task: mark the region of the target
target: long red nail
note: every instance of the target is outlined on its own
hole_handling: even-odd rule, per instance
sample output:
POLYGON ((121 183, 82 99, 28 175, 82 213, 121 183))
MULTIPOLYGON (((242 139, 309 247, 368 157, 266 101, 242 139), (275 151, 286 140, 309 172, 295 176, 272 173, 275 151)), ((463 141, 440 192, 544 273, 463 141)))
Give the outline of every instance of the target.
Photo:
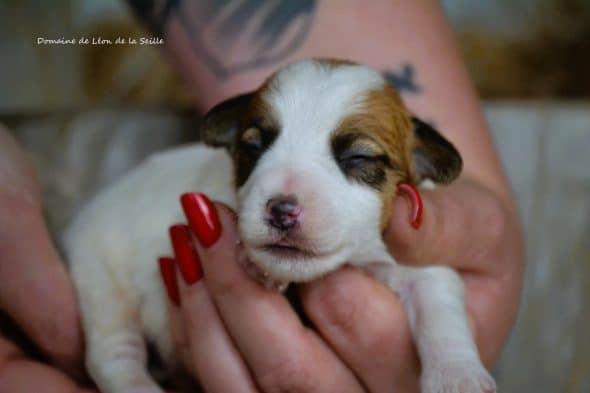
POLYGON ((175 259, 168 257, 160 257, 158 261, 161 277, 165 286, 167 294, 169 298, 176 306, 180 306, 180 298, 176 274, 175 269, 175 259))
POLYGON ((178 224, 170 227, 169 232, 173 249, 174 250, 175 258, 178 263, 179 269, 186 283, 190 285, 195 283, 202 277, 202 273, 199 258, 193 244, 189 228, 185 225, 178 224))
POLYGON ((420 193, 417 188, 413 185, 407 183, 403 183, 398 185, 398 193, 403 195, 407 197, 410 201, 412 206, 411 210, 410 223, 413 228, 418 229, 421 225, 423 213, 423 204, 420 193))
POLYGON ((186 216, 191 227, 196 236, 203 247, 207 248, 214 244, 220 237, 222 227, 216 210, 213 204, 204 194, 198 193, 186 193, 181 196, 181 203, 186 216))

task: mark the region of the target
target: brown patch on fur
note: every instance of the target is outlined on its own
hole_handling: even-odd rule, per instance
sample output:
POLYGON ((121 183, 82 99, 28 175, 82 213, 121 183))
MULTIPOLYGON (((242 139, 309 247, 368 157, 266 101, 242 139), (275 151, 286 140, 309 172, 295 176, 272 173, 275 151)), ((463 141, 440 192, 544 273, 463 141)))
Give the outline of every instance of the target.
POLYGON ((256 127, 250 127, 243 132, 240 138, 241 141, 249 143, 252 143, 261 139, 260 130, 256 127))
POLYGON ((318 58, 314 60, 323 65, 325 65, 331 68, 335 68, 343 66, 348 66, 359 65, 349 60, 333 58, 318 58))
POLYGON ((237 188, 243 185, 254 169, 258 160, 262 154, 275 140, 280 130, 280 125, 272 109, 263 98, 267 90, 271 87, 269 78, 262 86, 251 95, 250 99, 239 120, 238 129, 236 133, 234 145, 231 150, 234 166, 234 176, 235 184, 237 188), (259 150, 255 151, 245 145, 256 140, 259 142, 259 150))
POLYGON ((362 100, 363 111, 349 116, 341 122, 333 137, 339 134, 352 132, 365 134, 378 143, 391 162, 391 168, 387 169, 387 181, 380 189, 382 204, 381 227, 383 231, 386 227, 392 210, 393 198, 396 192, 397 186, 400 182, 412 182, 412 152, 416 143, 413 130, 413 123, 410 114, 404 106, 399 96, 393 87, 389 85, 385 85, 380 89, 369 91, 362 100))
POLYGON ((243 127, 248 127, 252 125, 251 123, 256 123, 264 127, 276 129, 278 131, 280 125, 272 109, 268 104, 263 97, 267 94, 268 90, 272 88, 272 77, 264 82, 254 93, 241 121, 243 127))

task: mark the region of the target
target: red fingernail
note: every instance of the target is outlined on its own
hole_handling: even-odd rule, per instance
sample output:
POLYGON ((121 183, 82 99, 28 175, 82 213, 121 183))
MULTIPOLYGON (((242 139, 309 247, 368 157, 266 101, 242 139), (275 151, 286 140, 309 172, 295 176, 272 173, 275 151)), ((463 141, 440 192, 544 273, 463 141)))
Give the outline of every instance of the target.
POLYGON ((417 188, 413 185, 407 183, 403 183, 398 185, 398 193, 403 195, 409 199, 411 203, 411 210, 410 223, 413 228, 418 229, 421 225, 423 213, 423 205, 422 201, 421 196, 417 188))
POLYGON ((164 283, 168 297, 176 306, 180 306, 180 298, 178 286, 175 269, 175 259, 168 257, 160 257, 158 261, 161 277, 164 283))
POLYGON ((199 258, 193 244, 189 228, 185 225, 178 224, 170 227, 169 232, 176 260, 183 278, 188 285, 196 283, 202 276, 201 268, 199 258))
POLYGON ((216 210, 213 204, 204 194, 198 193, 186 193, 181 196, 181 203, 186 216, 192 229, 202 246, 206 248, 211 246, 219 239, 221 232, 221 224, 216 210))

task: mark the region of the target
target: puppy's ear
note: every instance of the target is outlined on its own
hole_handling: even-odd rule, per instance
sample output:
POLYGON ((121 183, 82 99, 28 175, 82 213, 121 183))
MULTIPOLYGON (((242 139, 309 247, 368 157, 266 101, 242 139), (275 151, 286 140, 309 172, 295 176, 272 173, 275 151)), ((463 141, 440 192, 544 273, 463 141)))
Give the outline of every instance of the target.
POLYGON ((431 126, 417 118, 413 117, 414 131, 417 143, 413 151, 414 169, 414 180, 417 184, 426 179, 429 179, 436 183, 449 183, 455 179, 460 173, 462 169, 462 159, 460 155, 453 145, 431 126))
POLYGON ((224 147, 231 150, 235 140, 239 125, 240 120, 247 109, 251 100, 253 94, 249 93, 234 97, 222 102, 211 109, 204 117, 201 123, 200 130, 201 139, 205 144, 215 147, 224 147))

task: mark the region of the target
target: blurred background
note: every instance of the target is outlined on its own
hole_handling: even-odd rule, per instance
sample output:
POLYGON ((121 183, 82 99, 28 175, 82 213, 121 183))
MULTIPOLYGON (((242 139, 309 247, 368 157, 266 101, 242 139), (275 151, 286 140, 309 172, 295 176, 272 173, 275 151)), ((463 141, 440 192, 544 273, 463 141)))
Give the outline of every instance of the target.
MULTIPOLYGON (((455 30, 469 68, 483 101, 498 148, 518 199, 527 239, 527 271, 520 317, 495 372, 502 392, 590 393, 590 0, 506 0, 490 1, 446 0, 441 1, 455 30)), ((83 200, 153 151, 194 138, 197 118, 188 95, 156 46, 101 46, 35 45, 35 37, 90 36, 111 39, 145 35, 121 0, 56 0, 49 2, 29 0, 3 0, 0 5, 0 120, 25 144, 38 168, 45 196, 47 214, 53 234, 58 234, 83 200)))

